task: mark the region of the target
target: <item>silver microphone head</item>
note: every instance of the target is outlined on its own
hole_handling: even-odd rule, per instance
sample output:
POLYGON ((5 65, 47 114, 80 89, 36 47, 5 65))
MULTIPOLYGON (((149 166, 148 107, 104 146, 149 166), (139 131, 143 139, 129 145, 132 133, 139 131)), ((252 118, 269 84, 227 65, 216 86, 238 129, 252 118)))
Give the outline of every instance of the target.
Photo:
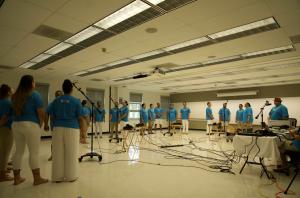
POLYGON ((265 104, 265 106, 268 106, 273 105, 267 100, 265 104))

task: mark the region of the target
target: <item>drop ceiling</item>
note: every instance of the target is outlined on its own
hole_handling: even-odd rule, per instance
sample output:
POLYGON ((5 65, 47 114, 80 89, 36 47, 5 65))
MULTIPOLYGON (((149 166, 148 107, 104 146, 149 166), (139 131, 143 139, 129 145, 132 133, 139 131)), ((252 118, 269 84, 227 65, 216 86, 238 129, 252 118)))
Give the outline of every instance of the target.
POLYGON ((91 81, 98 84, 112 84, 116 86, 126 86, 136 90, 141 90, 173 92, 183 92, 200 91, 281 84, 293 84, 300 83, 300 43, 292 43, 290 37, 300 35, 300 2, 296 0, 283 1, 279 0, 230 0, 226 1, 214 0, 198 0, 128 30, 47 65, 34 71, 17 67, 29 60, 60 42, 60 41, 32 33, 36 28, 43 25, 58 29, 71 34, 78 32, 117 10, 132 2, 128 0, 113 0, 107 1, 91 0, 87 1, 77 0, 51 0, 46 1, 24 0, 7 1, 0 7, 0 64, 2 66, 0 75, 12 75, 16 72, 25 72, 51 79, 57 76, 63 76, 75 78, 81 81, 91 81), (168 46, 260 20, 273 16, 280 27, 276 29, 210 45, 171 55, 89 75, 83 77, 73 76, 78 72, 168 46), (122 78, 145 72, 150 72, 158 65, 184 65, 241 54, 280 47, 292 44, 295 50, 290 52, 214 65, 175 72, 135 80, 131 79, 115 83, 114 79, 122 78), (146 28, 157 28, 157 33, 147 33, 146 28), (104 81, 92 81, 99 78, 104 81))

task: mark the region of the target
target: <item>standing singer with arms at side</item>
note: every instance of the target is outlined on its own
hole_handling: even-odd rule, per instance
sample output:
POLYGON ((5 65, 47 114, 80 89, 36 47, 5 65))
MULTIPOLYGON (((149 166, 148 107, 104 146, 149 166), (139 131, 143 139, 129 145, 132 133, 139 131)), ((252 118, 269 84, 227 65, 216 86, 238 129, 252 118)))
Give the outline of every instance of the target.
POLYGON ((212 132, 212 128, 214 117, 213 118, 213 113, 211 107, 212 106, 211 102, 207 102, 206 114, 207 126, 207 130, 206 135, 210 135, 212 132))

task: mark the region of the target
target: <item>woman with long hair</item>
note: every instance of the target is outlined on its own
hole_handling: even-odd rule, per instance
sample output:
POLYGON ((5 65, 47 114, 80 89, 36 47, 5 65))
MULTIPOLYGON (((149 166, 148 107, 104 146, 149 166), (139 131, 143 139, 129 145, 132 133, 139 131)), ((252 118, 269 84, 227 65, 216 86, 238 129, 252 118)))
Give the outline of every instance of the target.
POLYGON ((12 129, 14 133, 14 137, 16 146, 16 151, 13 158, 14 180, 14 185, 18 185, 26 180, 20 176, 21 168, 22 159, 25 149, 26 144, 29 151, 29 164, 32 170, 34 181, 34 185, 42 184, 48 182, 48 180, 43 178, 40 176, 39 161, 39 148, 41 132, 41 128, 43 124, 44 120, 44 116, 43 105, 41 97, 39 93, 35 89, 35 83, 33 77, 30 75, 24 75, 21 79, 17 89, 12 98, 12 104, 14 120, 13 119, 12 129))
POLYGON ((6 84, 2 84, 0 88, 0 182, 9 181, 13 180, 13 178, 8 175, 7 172, 7 165, 9 156, 12 148, 13 142, 13 134, 11 130, 12 116, 11 102, 10 97, 12 93, 12 89, 7 85, 6 84))

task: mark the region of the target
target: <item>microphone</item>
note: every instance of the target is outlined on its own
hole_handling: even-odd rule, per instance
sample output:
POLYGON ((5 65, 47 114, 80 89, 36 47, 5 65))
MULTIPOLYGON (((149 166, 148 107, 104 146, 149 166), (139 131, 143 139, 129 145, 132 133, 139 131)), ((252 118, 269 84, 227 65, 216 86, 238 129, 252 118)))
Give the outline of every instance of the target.
POLYGON ((265 102, 265 106, 269 106, 272 105, 268 100, 265 102))

